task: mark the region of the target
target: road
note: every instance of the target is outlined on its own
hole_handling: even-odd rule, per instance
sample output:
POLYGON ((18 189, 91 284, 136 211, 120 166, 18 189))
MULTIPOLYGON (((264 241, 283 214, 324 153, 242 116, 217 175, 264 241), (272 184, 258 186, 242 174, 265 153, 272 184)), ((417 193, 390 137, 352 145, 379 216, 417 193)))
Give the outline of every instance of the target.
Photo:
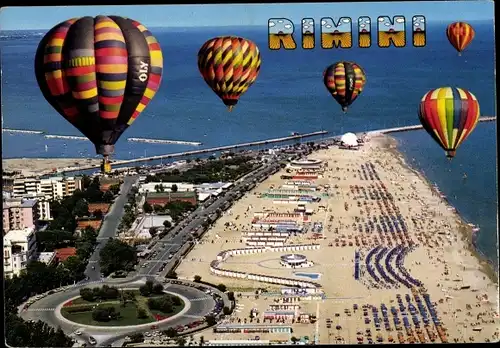
POLYGON ((125 176, 123 184, 121 186, 120 192, 118 196, 105 217, 98 236, 96 248, 90 258, 85 274, 89 279, 89 281, 96 281, 101 279, 101 275, 99 263, 99 252, 109 238, 115 237, 117 230, 117 228, 124 214, 124 207, 128 200, 127 196, 131 189, 134 183, 136 183, 139 177, 137 175, 133 176, 125 176))
MULTIPOLYGON (((109 327, 89 327, 75 323, 71 323, 67 322, 61 318, 60 314, 56 309, 60 304, 65 302, 74 297, 79 296, 79 290, 84 286, 70 287, 67 291, 63 291, 50 295, 35 302, 25 311, 21 311, 20 316, 25 320, 41 320, 53 327, 61 327, 71 338, 86 342, 88 347, 90 345, 88 341, 90 336, 95 338, 98 346, 107 345, 132 333, 150 331, 152 326, 146 325, 140 328, 126 327, 121 328, 113 327, 112 331, 109 327), (78 330, 83 333, 78 336, 74 334, 78 330)), ((189 300, 190 306, 186 312, 166 322, 159 324, 154 321, 151 325, 156 324, 160 330, 181 325, 186 325, 196 320, 202 319, 206 315, 213 311, 215 304, 214 298, 193 287, 175 284, 164 284, 165 291, 181 295, 189 300)), ((101 286, 104 284, 128 289, 137 288, 144 283, 144 279, 140 280, 125 280, 119 282, 108 280, 101 284, 90 285, 89 287, 101 286)))
POLYGON ((156 243, 152 250, 152 254, 156 252, 156 256, 151 259, 140 263, 138 270, 139 275, 150 277, 163 277, 173 265, 180 256, 174 253, 187 241, 192 231, 200 227, 208 216, 214 213, 219 209, 227 202, 232 199, 234 202, 238 190, 244 190, 245 185, 253 183, 261 177, 266 177, 272 173, 275 169, 279 168, 279 164, 266 164, 243 177, 243 178, 236 182, 234 186, 226 192, 224 196, 220 197, 207 207, 200 206, 190 214, 190 216, 178 225, 174 226, 170 232, 163 238, 156 243), (166 267, 160 272, 161 265, 166 262, 166 267), (174 254, 170 260, 169 257, 170 253, 174 254))

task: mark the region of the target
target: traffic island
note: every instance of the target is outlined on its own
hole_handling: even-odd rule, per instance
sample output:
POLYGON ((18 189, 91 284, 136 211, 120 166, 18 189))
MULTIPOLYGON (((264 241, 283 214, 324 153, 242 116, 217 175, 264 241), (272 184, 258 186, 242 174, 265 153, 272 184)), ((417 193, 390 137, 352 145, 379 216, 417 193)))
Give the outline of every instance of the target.
POLYGON ((186 301, 176 294, 164 292, 160 294, 145 296, 141 295, 139 291, 135 289, 123 289, 121 297, 113 299, 106 299, 101 297, 81 296, 76 297, 64 303, 61 308, 61 315, 67 320, 78 324, 90 326, 122 327, 129 326, 134 326, 155 323, 166 320, 182 312, 186 307, 186 301))

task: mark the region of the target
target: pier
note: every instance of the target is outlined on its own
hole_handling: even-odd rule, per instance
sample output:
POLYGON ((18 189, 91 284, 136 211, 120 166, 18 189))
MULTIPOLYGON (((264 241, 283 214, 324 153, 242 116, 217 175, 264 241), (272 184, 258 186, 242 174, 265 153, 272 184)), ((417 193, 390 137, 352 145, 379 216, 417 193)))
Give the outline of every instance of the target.
POLYGON ((44 132, 43 131, 31 130, 13 129, 6 128, 2 128, 2 132, 14 133, 29 134, 44 134, 44 132))
POLYGON ((80 140, 89 141, 87 137, 81 136, 77 136, 59 135, 53 135, 47 134, 49 135, 44 135, 45 138, 50 139, 63 139, 76 140, 80 140))
MULTIPOLYGON (((393 133, 410 131, 415 130, 423 129, 423 125, 414 125, 410 126, 404 126, 385 129, 365 132, 369 134, 374 134, 379 133, 386 134, 393 133)), ((481 117, 478 122, 491 122, 496 120, 496 117, 492 117, 488 116, 486 117, 481 117)))
POLYGON ((154 143, 159 144, 175 144, 182 145, 199 146, 203 144, 201 142, 181 141, 176 140, 158 139, 138 138, 128 138, 127 140, 130 142, 154 143))
MULTIPOLYGON (((203 149, 169 154, 145 157, 128 160, 112 161, 113 166, 158 160, 175 158, 188 156, 202 154, 231 150, 240 148, 257 146, 262 145, 266 145, 299 139, 328 134, 328 131, 323 130, 314 132, 289 136, 285 137, 271 139, 237 144, 203 149)), ((89 165, 85 166, 64 168, 58 172, 62 173, 100 168, 100 165, 89 165)))

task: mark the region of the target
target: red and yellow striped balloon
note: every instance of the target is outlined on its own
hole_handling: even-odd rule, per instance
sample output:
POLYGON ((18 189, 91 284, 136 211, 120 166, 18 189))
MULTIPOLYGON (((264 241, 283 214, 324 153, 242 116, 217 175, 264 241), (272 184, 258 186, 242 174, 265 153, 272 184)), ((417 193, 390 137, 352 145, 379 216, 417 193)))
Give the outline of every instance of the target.
POLYGON ((430 91, 425 94, 421 100, 418 114, 421 123, 424 128, 431 136, 446 152, 446 156, 451 159, 455 156, 456 150, 459 146, 471 133, 477 125, 480 115, 480 106, 475 96, 467 90, 460 88, 446 87, 442 87, 430 91))
POLYGON ((257 46, 254 42, 240 37, 230 36, 218 37, 208 40, 200 49, 198 55, 198 68, 204 80, 215 93, 231 111, 234 105, 236 105, 239 99, 257 79, 260 70, 261 62, 260 52, 257 46))
POLYGON ((449 25, 446 30, 446 34, 448 39, 451 44, 459 53, 461 56, 461 52, 471 43, 475 36, 475 32, 473 28, 470 24, 463 22, 456 22, 449 25))
POLYGON ((109 168, 108 156, 114 152, 114 145, 123 132, 128 128, 151 101, 160 86, 163 67, 163 59, 160 45, 151 33, 140 23, 130 19, 116 16, 96 16, 70 19, 57 25, 44 36, 39 45, 35 58, 35 72, 38 84, 46 100, 66 119, 95 144, 97 153, 103 155, 109 168))
POLYGON ((341 105, 343 111, 346 112, 348 108, 361 93, 366 82, 366 76, 363 69, 356 63, 352 62, 346 62, 342 61, 333 64, 326 68, 323 74, 323 81, 327 89, 335 100, 341 105))

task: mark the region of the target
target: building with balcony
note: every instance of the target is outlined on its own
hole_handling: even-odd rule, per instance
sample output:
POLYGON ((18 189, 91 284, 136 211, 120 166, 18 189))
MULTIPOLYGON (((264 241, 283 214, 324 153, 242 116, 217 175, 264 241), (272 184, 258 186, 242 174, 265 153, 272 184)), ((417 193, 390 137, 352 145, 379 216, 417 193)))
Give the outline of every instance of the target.
POLYGON ((29 178, 15 179, 13 186, 13 197, 23 197, 29 195, 42 195, 51 199, 60 199, 64 197, 72 195, 76 189, 82 189, 82 179, 78 177, 54 177, 43 179, 33 177, 29 178))
POLYGON ((34 228, 40 217, 39 201, 35 199, 8 199, 3 201, 3 230, 4 234, 11 230, 19 230, 27 228, 34 228))
POLYGON ((4 237, 4 275, 6 279, 20 274, 21 270, 25 269, 29 261, 35 259, 37 256, 37 250, 35 233, 33 228, 25 228, 27 229, 13 230, 9 231, 4 237))

